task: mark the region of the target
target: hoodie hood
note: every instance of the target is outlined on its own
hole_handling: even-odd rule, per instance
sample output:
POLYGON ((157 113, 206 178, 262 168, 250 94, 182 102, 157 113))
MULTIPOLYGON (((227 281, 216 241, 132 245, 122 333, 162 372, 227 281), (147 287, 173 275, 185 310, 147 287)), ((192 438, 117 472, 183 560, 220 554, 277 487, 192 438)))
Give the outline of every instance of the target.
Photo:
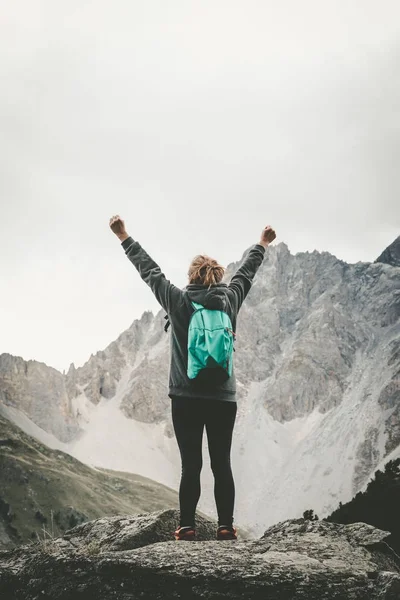
POLYGON ((229 300, 228 301, 227 291, 228 287, 226 283, 219 283, 217 284, 212 284, 211 286, 198 284, 188 284, 185 289, 189 296, 190 300, 198 303, 209 309, 227 311, 229 300))

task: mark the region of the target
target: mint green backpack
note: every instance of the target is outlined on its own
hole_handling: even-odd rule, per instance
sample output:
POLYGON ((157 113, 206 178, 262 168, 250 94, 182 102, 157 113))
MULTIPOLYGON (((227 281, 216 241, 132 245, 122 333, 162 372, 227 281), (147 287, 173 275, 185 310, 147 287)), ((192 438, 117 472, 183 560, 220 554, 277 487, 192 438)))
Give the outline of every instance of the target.
POLYGON ((232 374, 234 343, 235 335, 229 315, 221 310, 208 309, 196 302, 190 302, 195 309, 190 318, 188 333, 188 361, 187 374, 189 379, 209 384, 216 385, 220 384, 227 380, 232 374))

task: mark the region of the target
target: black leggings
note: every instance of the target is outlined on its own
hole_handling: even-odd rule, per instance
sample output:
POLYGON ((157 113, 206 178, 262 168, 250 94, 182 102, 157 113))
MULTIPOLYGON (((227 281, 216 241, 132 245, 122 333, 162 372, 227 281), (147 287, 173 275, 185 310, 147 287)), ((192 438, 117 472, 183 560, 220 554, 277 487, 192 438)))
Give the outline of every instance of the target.
POLYGON ((232 525, 235 494, 235 489, 230 460, 230 455, 232 436, 237 410, 237 402, 176 396, 172 396, 172 419, 175 433, 181 456, 182 466, 182 473, 179 491, 180 513, 180 526, 195 526, 195 513, 201 490, 200 481, 200 474, 202 467, 202 443, 204 424, 206 428, 211 467, 214 477, 214 493, 218 516, 218 525, 232 525))

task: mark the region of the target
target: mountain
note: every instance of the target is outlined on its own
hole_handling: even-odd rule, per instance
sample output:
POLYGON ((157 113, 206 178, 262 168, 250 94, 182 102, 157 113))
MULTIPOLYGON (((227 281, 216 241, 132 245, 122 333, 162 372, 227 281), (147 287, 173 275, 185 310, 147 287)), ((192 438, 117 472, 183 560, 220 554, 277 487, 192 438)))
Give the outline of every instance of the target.
MULTIPOLYGON (((267 248, 265 258, 239 316, 235 360, 238 389, 238 411, 232 447, 232 462, 236 486, 235 520, 254 533, 283 519, 299 516, 311 506, 323 518, 341 502, 346 502, 365 487, 376 469, 400 455, 400 392, 399 388, 400 356, 400 269, 388 259, 367 263, 348 264, 327 252, 302 252, 292 255, 284 242, 267 248)), ((35 436, 43 429, 65 443, 65 450, 85 463, 147 476, 174 489, 178 489, 180 474, 180 458, 173 432, 167 388, 169 360, 169 335, 164 332, 163 310, 156 315, 146 312, 104 350, 96 353, 80 368, 71 367, 65 375, 56 375, 43 364, 29 361, 27 368, 22 358, 0 355, 0 401, 15 421, 35 436), (42 407, 51 403, 53 413, 45 414, 42 407)), ((213 484, 205 438, 202 495, 198 509, 215 516, 213 484)), ((228 282, 240 262, 229 265, 225 278, 228 282)), ((394 256, 393 243, 381 256, 394 256)), ((139 285, 144 285, 137 274, 139 285)))
POLYGON ((175 491, 145 477, 129 473, 115 472, 105 469, 92 469, 61 450, 52 450, 26 434, 7 419, 0 415, 0 548, 6 548, 50 535, 58 536, 65 530, 88 520, 109 515, 139 514, 145 511, 157 510, 166 506, 178 507, 178 496, 175 491))
POLYGON ((0 402, 10 407, 14 407, 30 418, 36 424, 53 435, 61 441, 65 442, 75 437, 79 429, 67 391, 65 378, 59 371, 40 362, 31 360, 27 362, 21 358, 5 353, 0 355, 0 402))
POLYGON ((400 236, 398 236, 393 243, 388 246, 376 260, 375 262, 379 262, 389 264, 393 266, 400 267, 400 236))
POLYGON ((346 599, 371 600, 396 600, 400 593, 400 559, 386 543, 387 533, 365 524, 340 525, 324 521, 286 520, 270 528, 255 540, 215 541, 215 525, 206 519, 199 519, 198 535, 201 542, 171 542, 173 528, 178 517, 177 511, 165 510, 129 517, 107 517, 79 525, 58 538, 0 553, 0 587, 6 600, 73 600, 78 597, 102 600, 140 598, 144 600, 180 598, 191 600, 201 598, 230 599, 234 598, 292 600, 346 599))

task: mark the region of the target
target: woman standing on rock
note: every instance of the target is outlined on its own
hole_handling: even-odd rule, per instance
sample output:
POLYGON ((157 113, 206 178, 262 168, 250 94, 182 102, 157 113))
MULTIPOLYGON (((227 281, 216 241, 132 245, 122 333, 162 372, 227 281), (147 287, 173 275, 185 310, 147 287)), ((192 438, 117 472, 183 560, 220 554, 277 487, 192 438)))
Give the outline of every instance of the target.
POLYGON ((228 349, 219 336, 222 329, 232 335, 232 347, 238 312, 251 287, 255 275, 263 260, 266 248, 276 237, 275 232, 269 225, 262 230, 260 241, 251 247, 229 284, 222 283, 224 268, 215 260, 206 255, 198 255, 191 262, 188 272, 189 284, 182 290, 168 281, 158 265, 126 231, 124 222, 117 214, 110 219, 109 226, 119 239, 126 254, 167 314, 171 325, 171 359, 169 377, 169 395, 171 399, 172 419, 182 463, 182 471, 179 491, 180 513, 180 523, 174 534, 176 540, 195 540, 195 513, 201 490, 200 477, 202 466, 202 443, 204 426, 207 434, 211 466, 214 477, 214 492, 218 516, 217 539, 237 539, 237 532, 233 524, 235 490, 230 459, 232 436, 237 410, 235 377, 232 360, 227 357, 223 368, 216 361, 216 354, 208 355, 211 347, 217 348, 219 355, 228 349), (200 338, 196 336, 203 322, 202 344, 205 338, 209 346, 198 347, 197 357, 195 345, 200 338), (230 326, 212 327, 208 323, 215 323, 217 318, 230 326), (200 366, 201 358, 206 358, 206 364, 200 366), (194 319, 197 327, 192 327, 194 319))

